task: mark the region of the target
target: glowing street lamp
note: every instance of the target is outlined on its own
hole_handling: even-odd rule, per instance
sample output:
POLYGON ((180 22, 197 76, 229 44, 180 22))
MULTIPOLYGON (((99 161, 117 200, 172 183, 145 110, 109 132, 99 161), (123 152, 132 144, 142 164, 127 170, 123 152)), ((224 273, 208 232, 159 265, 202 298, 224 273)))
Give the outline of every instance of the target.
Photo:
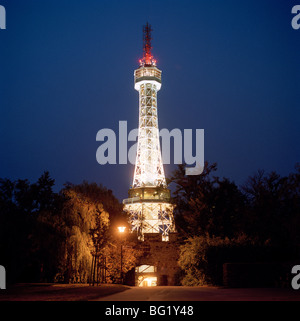
POLYGON ((124 233, 124 232, 126 228, 125 226, 122 226, 118 227, 118 229, 120 233, 124 233))
MULTIPOLYGON (((121 255, 120 270, 120 276, 121 284, 123 284, 123 274, 122 269, 123 271, 122 267, 123 263, 122 260, 123 262, 122 257, 122 240, 121 243, 121 255)), ((119 225, 118 230, 121 235, 125 232, 126 227, 124 226, 120 226, 119 225)))

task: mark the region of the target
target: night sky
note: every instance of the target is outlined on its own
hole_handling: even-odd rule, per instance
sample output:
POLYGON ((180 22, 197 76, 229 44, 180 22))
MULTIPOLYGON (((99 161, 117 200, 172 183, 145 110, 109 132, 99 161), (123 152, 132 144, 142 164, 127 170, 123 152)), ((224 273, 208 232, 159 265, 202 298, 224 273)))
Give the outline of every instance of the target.
MULTIPOLYGON (((133 89, 133 71, 139 66, 138 61, 142 56, 142 27, 148 21, 153 27, 153 53, 162 72, 162 88, 158 94, 159 128, 205 129, 205 161, 218 163, 217 175, 228 177, 239 185, 259 169, 270 171, 274 170, 284 176, 293 171, 295 163, 300 161, 300 108, 300 75, 299 71, 300 51, 300 30, 294 30, 291 25, 292 16, 291 9, 298 1, 279 0, 235 1, 220 0, 176 1, 54 0, 0 0, 0 4, 5 6, 7 15, 7 30, 0 30, 0 104, 1 108, 0 127, 1 152, 0 161, 0 177, 13 179, 26 178, 34 183, 46 169, 56 181, 55 190, 60 190, 65 182, 80 183, 84 180, 99 183, 111 189, 120 200, 126 197, 133 178, 134 165, 99 165, 96 160, 96 151, 100 143, 96 141, 96 133, 103 128, 110 128, 118 132, 119 121, 128 120, 128 130, 138 127, 138 92, 133 89)), ((166 175, 170 174, 175 165, 165 166, 166 175)))

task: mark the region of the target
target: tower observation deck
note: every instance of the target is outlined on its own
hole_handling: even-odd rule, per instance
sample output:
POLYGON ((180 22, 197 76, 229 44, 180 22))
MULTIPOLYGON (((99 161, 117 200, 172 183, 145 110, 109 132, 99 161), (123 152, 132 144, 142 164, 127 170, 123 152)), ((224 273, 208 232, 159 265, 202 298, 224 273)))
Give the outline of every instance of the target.
POLYGON ((173 206, 170 202, 170 191, 167 187, 161 154, 159 135, 157 107, 157 93, 161 87, 161 71, 156 66, 156 62, 151 53, 151 27, 148 23, 144 28, 144 52, 143 57, 140 61, 140 67, 134 71, 134 87, 139 93, 139 125, 137 151, 134 175, 132 187, 128 193, 130 198, 123 200, 124 208, 130 215, 132 230, 137 232, 139 240, 144 240, 144 233, 161 233, 163 241, 169 241, 169 233, 175 231, 173 212, 173 206))

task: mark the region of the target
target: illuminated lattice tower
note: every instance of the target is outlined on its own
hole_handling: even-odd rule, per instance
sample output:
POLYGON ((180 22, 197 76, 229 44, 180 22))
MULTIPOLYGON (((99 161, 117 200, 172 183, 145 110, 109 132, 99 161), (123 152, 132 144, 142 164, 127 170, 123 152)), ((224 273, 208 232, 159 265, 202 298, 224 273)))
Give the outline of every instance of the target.
POLYGON ((124 200, 124 208, 130 215, 132 231, 137 233, 139 240, 144 240, 144 233, 161 233, 163 241, 169 241, 169 233, 175 231, 173 212, 173 206, 170 202, 170 191, 167 187, 164 172, 160 146, 159 135, 157 107, 157 93, 161 87, 161 71, 156 67, 156 63, 151 53, 151 27, 147 24, 144 28, 144 50, 143 59, 140 60, 140 67, 134 73, 134 87, 139 93, 139 125, 137 151, 133 183, 132 187, 129 191, 129 198, 124 200))

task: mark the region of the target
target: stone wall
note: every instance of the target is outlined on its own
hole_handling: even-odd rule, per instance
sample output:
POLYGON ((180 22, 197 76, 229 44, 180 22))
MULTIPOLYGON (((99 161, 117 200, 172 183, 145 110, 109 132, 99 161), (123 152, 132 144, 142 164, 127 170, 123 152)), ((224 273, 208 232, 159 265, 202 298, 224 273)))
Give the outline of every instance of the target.
POLYGON ((169 236, 169 241, 161 241, 161 234, 157 233, 144 233, 144 242, 137 242, 137 248, 142 250, 143 254, 139 261, 137 265, 154 265, 157 269, 157 285, 176 285, 176 276, 179 270, 177 262, 179 254, 177 239, 177 233, 171 233, 169 236))

